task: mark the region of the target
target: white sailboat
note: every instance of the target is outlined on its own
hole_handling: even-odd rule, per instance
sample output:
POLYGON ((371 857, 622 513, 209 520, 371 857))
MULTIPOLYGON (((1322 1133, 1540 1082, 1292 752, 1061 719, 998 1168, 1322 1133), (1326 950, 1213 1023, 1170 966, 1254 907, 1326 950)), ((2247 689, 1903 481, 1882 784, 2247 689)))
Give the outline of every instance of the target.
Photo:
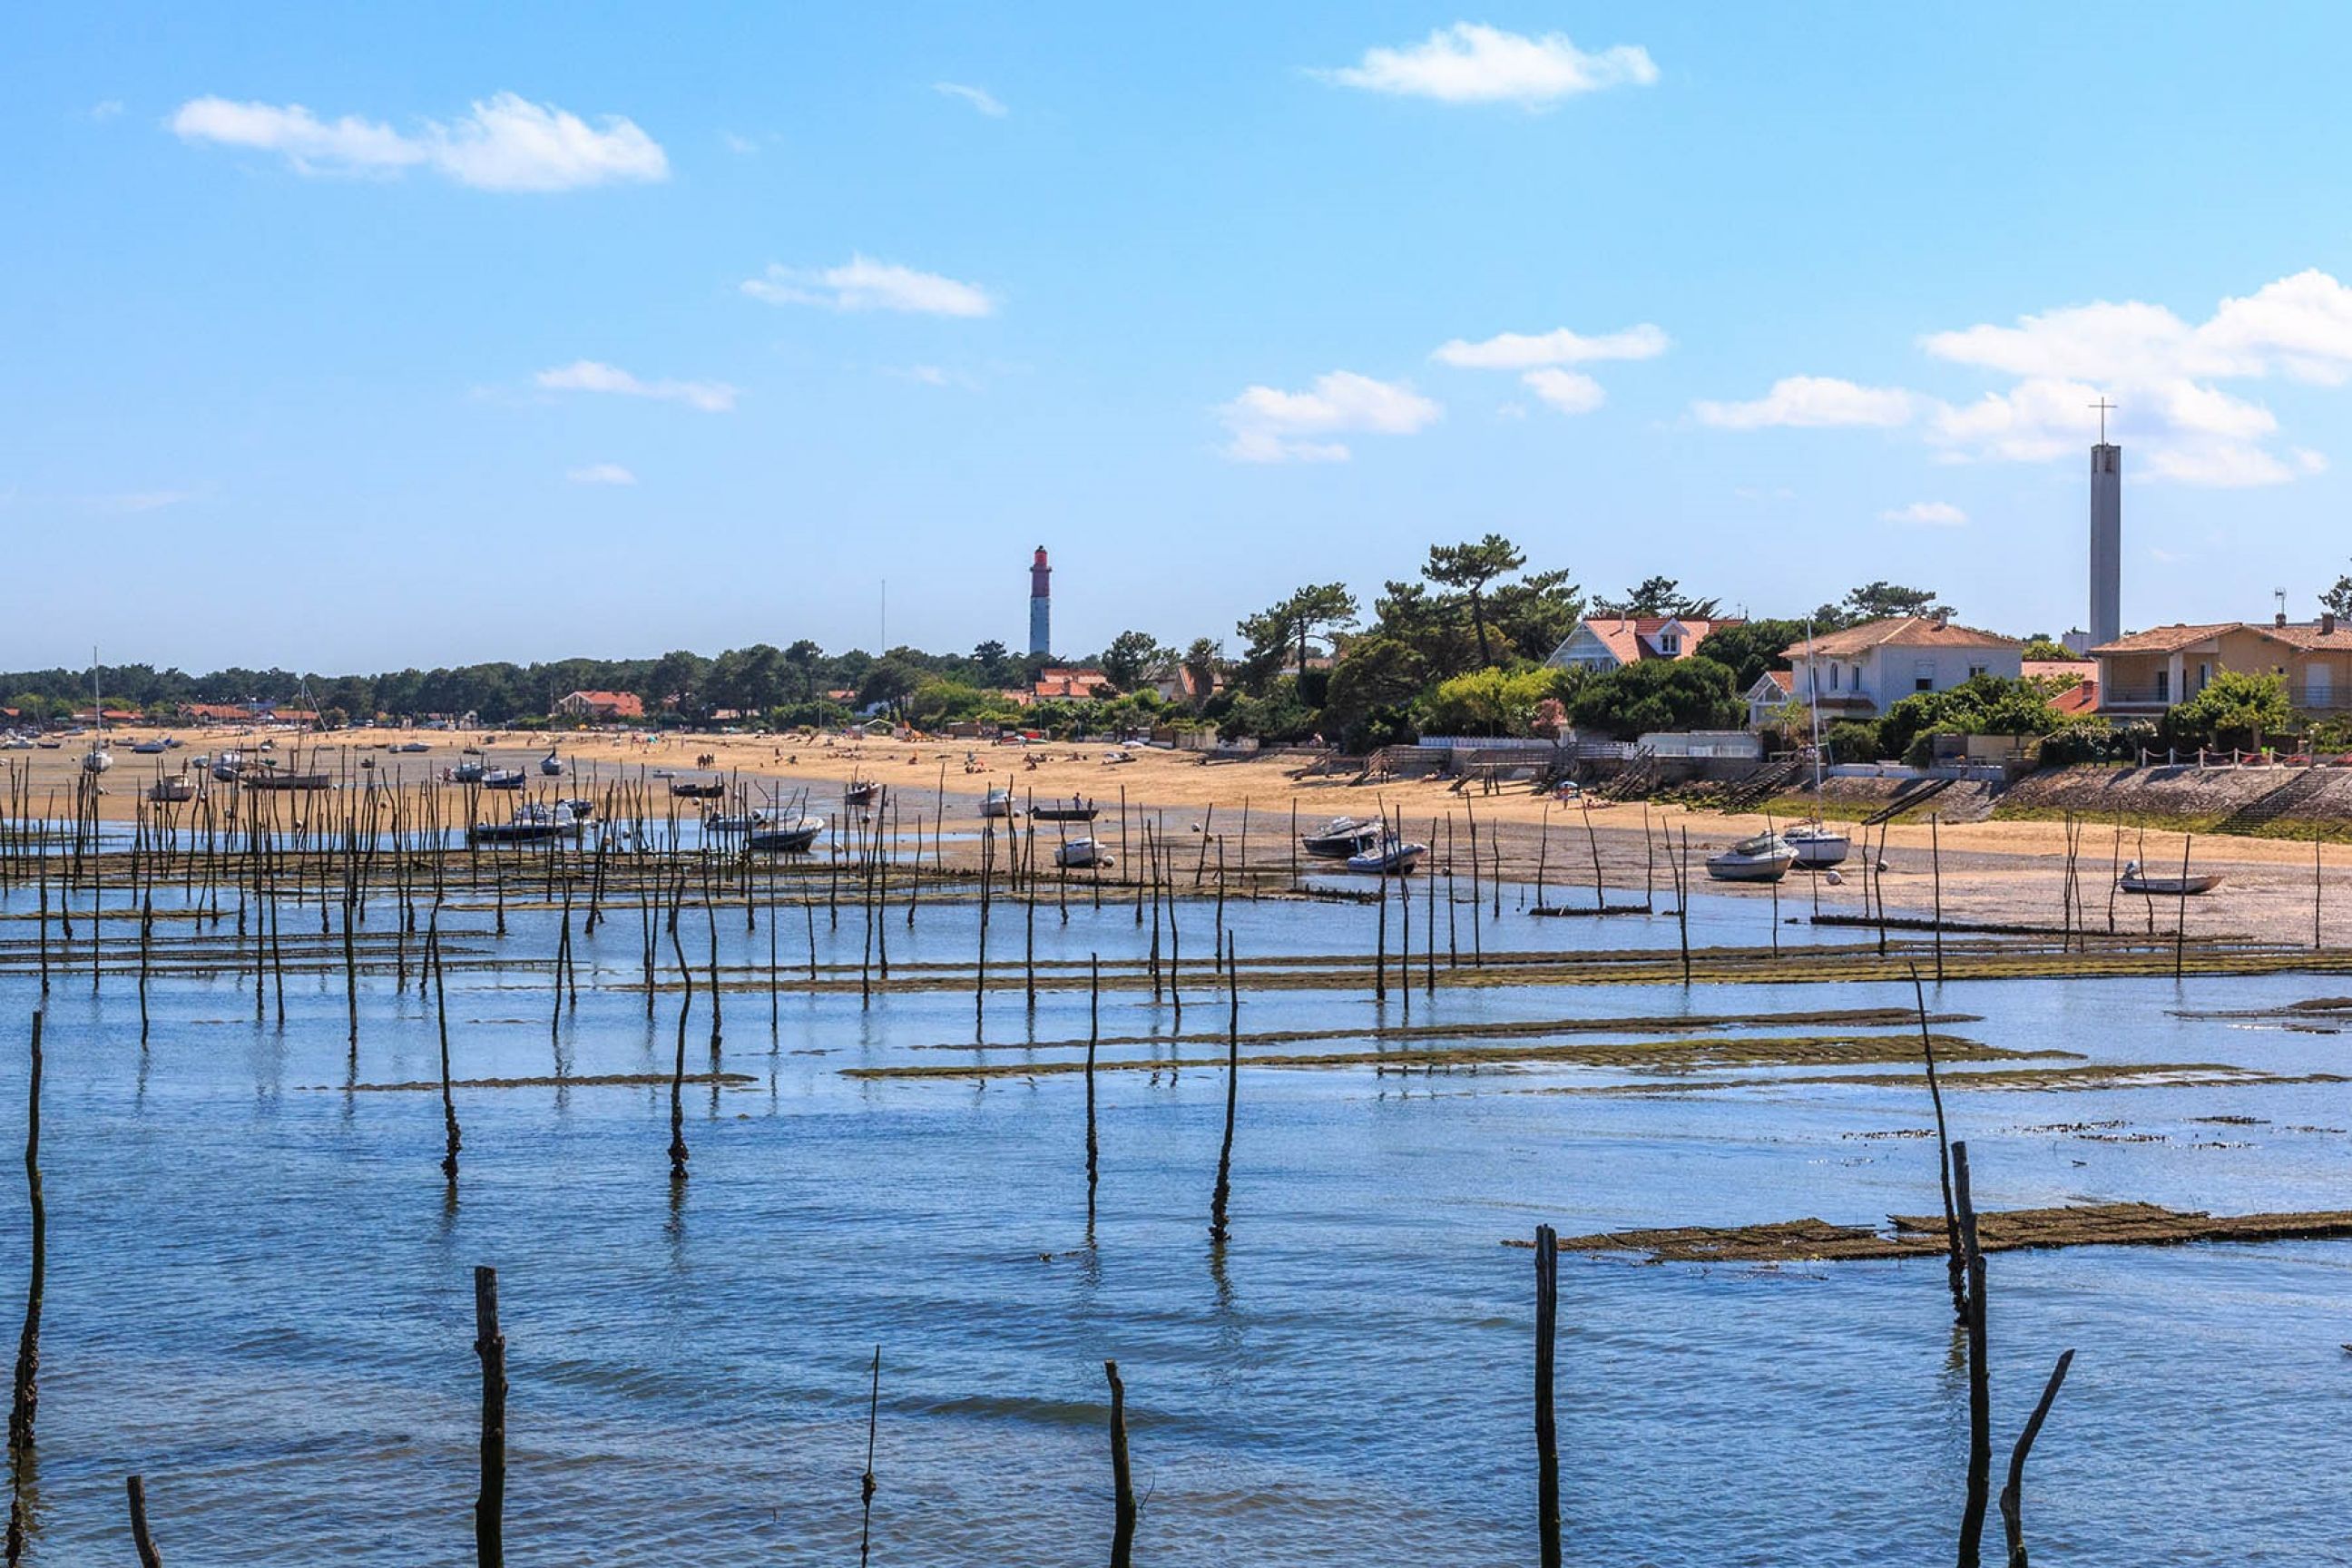
POLYGON ((92 775, 103 773, 112 766, 112 758, 104 742, 104 710, 100 695, 98 650, 94 645, 91 668, 95 731, 90 746, 82 760, 83 770, 92 775))
POLYGON ((1850 839, 1844 832, 1829 828, 1820 816, 1822 780, 1820 722, 1812 654, 1811 622, 1807 620, 1807 657, 1808 708, 1811 721, 1814 816, 1810 821, 1792 826, 1780 837, 1795 854, 1794 866, 1810 870, 1825 870, 1842 864, 1850 851, 1850 839))

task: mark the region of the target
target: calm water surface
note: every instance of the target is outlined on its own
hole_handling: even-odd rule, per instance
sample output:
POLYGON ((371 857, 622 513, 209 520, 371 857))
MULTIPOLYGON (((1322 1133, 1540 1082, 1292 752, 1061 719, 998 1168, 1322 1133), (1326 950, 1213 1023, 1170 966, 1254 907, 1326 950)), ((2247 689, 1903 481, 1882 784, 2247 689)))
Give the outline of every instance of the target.
MULTIPOLYGON (((1213 1253, 1204 1232, 1224 1093, 1218 1070, 1104 1077, 1099 1215, 1086 1227, 1081 1079, 870 1081, 841 1078, 844 1066, 1066 1058, 1087 1025, 1084 991, 993 994, 978 1052, 970 992, 810 997, 729 993, 723 1063, 751 1085, 688 1090, 693 1179, 671 1193, 666 1088, 489 1089, 462 1094, 464 1182, 446 1202, 436 1094, 348 1092, 341 976, 290 976, 283 1029, 229 973, 158 981, 147 1050, 127 977, 94 999, 85 973, 52 991, 43 1154, 52 1229, 33 1563, 129 1561, 120 1478, 142 1471, 166 1560, 175 1564, 469 1562, 475 1412, 470 1268, 498 1265, 511 1363, 509 1559, 520 1564, 845 1563, 856 1554, 869 1356, 883 1348, 875 1562, 1077 1564, 1105 1556, 1111 1514, 1102 1360, 1121 1363, 1143 1511, 1139 1559, 1162 1564, 1527 1563, 1534 1558, 1529 1253, 1500 1245, 1533 1230, 1818 1216, 1853 1223, 1939 1206, 1931 1143, 1862 1136, 1929 1125, 1914 1090, 1802 1083, 1677 1098, 1549 1094, 1626 1075, 1570 1066, 1407 1078, 1363 1070, 1244 1070, 1230 1246, 1213 1253)), ((1922 1563, 1944 1560, 1960 1498, 1967 1397, 1938 1264, 1705 1268, 1563 1257, 1559 1389, 1569 1557, 1588 1563, 1922 1563)), ((1990 1263, 1997 1447, 2002 1454, 2059 1350, 2079 1353, 2029 1479, 2029 1527, 2042 1562, 2300 1563, 2351 1561, 2342 1477, 2352 1437, 2352 1244, 1998 1255, 1990 1263)), ((2130 1197, 2214 1211, 2346 1206, 2352 1179, 2352 1084, 1952 1095, 1986 1207, 2130 1197)), ((1972 1037, 2123 1059, 2347 1071, 2343 1039, 2169 1016, 2323 995, 2326 979, 1955 983, 1930 1002, 1983 1016, 1972 1037)), ((471 910, 448 916, 453 948, 512 955, 506 968, 452 969, 449 1010, 463 1076, 665 1070, 680 997, 588 989, 550 1041, 551 917, 517 910, 502 943, 471 910)), ((1414 1023, 1904 1005, 1907 985, 1446 989, 1414 1023)), ((384 976, 363 983, 360 1079, 423 1079, 437 1070, 432 1012, 384 976)), ((1353 907, 1231 904, 1244 956, 1370 950, 1372 912, 1353 907)), ((1362 990, 1244 992, 1244 1028, 1370 1026, 1384 1015, 1362 990)), ((1670 920, 1535 921, 1506 910, 1490 947, 1675 945, 1670 920)), ((1041 957, 1137 952, 1131 907, 1038 918, 1041 957)), ((27 977, 0 979, 0 1139, 22 1139, 27 977)), ((974 911, 926 904, 912 932, 893 911, 894 962, 970 961, 974 911)), ((641 939, 633 908, 580 945, 583 981, 635 976, 641 939)), ((1186 1041, 1105 1055, 1213 1055, 1224 1013, 1203 969, 1187 978, 1186 1041)), ((1701 900, 1693 941, 1761 939, 1757 900, 1701 900)), ((1104 997, 1106 1035, 1172 1034, 1172 1008, 1127 991, 1104 997)), ((19 1289, 26 1217, 12 1187, 0 1219, 0 1289, 19 1289)), ((769 940, 731 910, 719 914, 722 962, 764 962, 769 940)), ((818 912, 819 958, 856 963, 864 923, 818 912)), ((1187 969, 1206 958, 1210 911, 1185 908, 1187 969)), ((1000 905, 992 954, 1018 956, 1019 910, 1000 905)), ((707 1067, 708 994, 697 995, 688 1064, 707 1067)), ((800 911, 785 910, 782 952, 806 958, 800 911)))

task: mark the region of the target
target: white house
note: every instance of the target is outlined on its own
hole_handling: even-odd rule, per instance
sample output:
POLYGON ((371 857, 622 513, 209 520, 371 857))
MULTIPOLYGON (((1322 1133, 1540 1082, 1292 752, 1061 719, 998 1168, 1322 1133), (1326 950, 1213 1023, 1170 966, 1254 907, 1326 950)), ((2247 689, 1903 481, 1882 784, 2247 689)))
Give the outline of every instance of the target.
POLYGON ((1782 711, 1791 701, 1795 677, 1793 671, 1766 670, 1744 695, 1748 712, 1748 725, 1750 730, 1763 730, 1777 725, 1782 711))
POLYGON ((1579 668, 1601 674, 1647 659, 1679 659, 1690 657, 1707 635, 1717 628, 1741 624, 1738 620, 1673 616, 1585 616, 1545 662, 1551 668, 1579 668))
POLYGON ((1903 699, 1918 693, 1948 689, 1981 674, 2017 679, 2021 669, 2022 642, 1990 632, 1953 625, 1943 617, 1911 616, 1886 617, 1793 644, 1782 656, 1791 662, 1793 694, 1814 704, 1823 719, 1876 717, 1903 699))

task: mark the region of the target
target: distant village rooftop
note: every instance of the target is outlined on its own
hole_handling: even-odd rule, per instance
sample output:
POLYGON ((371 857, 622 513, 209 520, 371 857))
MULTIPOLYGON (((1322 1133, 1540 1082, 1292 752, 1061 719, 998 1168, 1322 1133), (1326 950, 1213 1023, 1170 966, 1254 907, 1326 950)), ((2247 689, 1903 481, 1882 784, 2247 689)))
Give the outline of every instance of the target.
POLYGON ((1831 658, 1854 658, 1882 647, 1963 648, 2022 648, 2022 640, 1984 630, 1957 625, 1943 617, 1903 616, 1872 621, 1792 644, 1781 656, 1792 659, 1813 656, 1831 658))

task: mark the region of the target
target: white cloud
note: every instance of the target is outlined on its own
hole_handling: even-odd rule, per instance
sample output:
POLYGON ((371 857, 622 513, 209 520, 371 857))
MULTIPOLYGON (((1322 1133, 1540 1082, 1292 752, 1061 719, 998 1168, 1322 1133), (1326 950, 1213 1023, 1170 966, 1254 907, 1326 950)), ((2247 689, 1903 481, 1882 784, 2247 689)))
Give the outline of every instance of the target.
POLYGON ((1255 384, 1217 411, 1231 434, 1224 454, 1237 462, 1345 461, 1352 455, 1345 442, 1315 438, 1356 433, 1410 435, 1442 418, 1442 406, 1401 383, 1386 383, 1351 372, 1335 371, 1317 378, 1310 392, 1289 392, 1255 384))
POLYGON ((1430 357, 1445 363, 1466 368, 1509 369, 1612 360, 1645 360, 1663 354, 1671 344, 1666 333, 1654 324, 1645 323, 1590 338, 1565 328, 1540 334, 1503 333, 1477 342, 1456 338, 1440 346, 1430 357))
POLYGON ((742 292, 769 303, 817 305, 843 311, 876 310, 968 318, 985 317, 995 312, 996 300, 980 286, 896 265, 873 261, 860 255, 845 264, 814 272, 795 270, 772 263, 763 276, 742 282, 742 292))
POLYGON ((186 490, 152 490, 99 495, 87 498, 84 504, 91 510, 110 514, 138 514, 178 505, 194 499, 196 492, 186 490))
POLYGON ((1866 386, 1838 378, 1799 375, 1777 380, 1762 399, 1735 403, 1703 401, 1694 403, 1693 412, 1702 424, 1734 429, 1753 429, 1772 426, 1820 427, 1853 426, 1891 427, 1907 424, 1913 416, 1914 395, 1901 388, 1866 386))
POLYGON ((1605 400, 1604 389, 1593 378, 1580 373, 1556 368, 1540 368, 1527 372, 1521 378, 1523 383, 1546 403, 1562 414, 1574 415, 1591 412, 1600 407, 1605 400))
POLYGON ((1968 515, 1960 507, 1944 501, 1916 501, 1906 506, 1883 511, 1879 514, 1882 521, 1906 525, 1929 527, 1958 527, 1967 524, 1968 515))
POLYGON ((982 114, 992 118, 1001 118, 1009 114, 1006 106, 983 89, 974 86, 940 80, 932 85, 935 92, 962 100, 982 114))
POLYGON ((757 153, 760 143, 754 139, 732 132, 723 131, 719 133, 722 144, 738 156, 746 156, 757 153))
POLYGON ((1357 66, 1315 72, 1323 79, 1346 87, 1455 103, 1513 102, 1533 109, 1546 108, 1570 97, 1626 84, 1649 85, 1658 79, 1657 68, 1645 50, 1637 46, 1617 46, 1591 54, 1579 49, 1561 33, 1531 37, 1477 24, 1458 23, 1432 32, 1425 40, 1404 47, 1370 47, 1357 66))
POLYGON ((677 380, 644 381, 625 371, 600 362, 582 360, 568 365, 543 370, 534 376, 535 384, 543 389, 602 393, 680 402, 705 412, 728 412, 733 408, 739 389, 723 383, 677 380))
POLYGON ((2112 397, 2107 428, 2154 478, 2219 488, 2277 484, 2326 468, 2326 457, 2301 447, 2282 456, 2271 447, 2280 425, 2270 408, 2223 389, 2220 383, 2283 377, 2314 385, 2338 386, 2352 379, 2352 290, 2326 272, 2308 269, 2219 302, 2210 318, 2192 323, 2164 306, 2137 301, 2095 301, 2020 317, 2011 325, 1981 324, 1926 336, 1922 347, 1937 358, 2019 378, 2008 388, 1938 414, 1928 432, 1950 459, 2045 461, 2074 456, 2098 426, 2094 403, 2112 397))
POLYGON ((566 479, 574 483, 611 486, 635 486, 637 482, 636 476, 628 468, 616 463, 600 462, 567 470, 566 479))
POLYGON ((237 102, 211 95, 187 101, 176 110, 168 124, 182 139, 275 153, 304 174, 392 174, 424 167, 462 184, 494 191, 558 191, 622 181, 662 181, 669 174, 666 153, 645 132, 626 118, 608 115, 593 127, 574 114, 504 92, 473 103, 467 114, 453 121, 425 121, 413 133, 352 115, 327 122, 301 105, 237 102))
POLYGON ((108 99, 95 102, 88 111, 88 117, 94 121, 104 121, 122 114, 125 105, 119 99, 108 99))

